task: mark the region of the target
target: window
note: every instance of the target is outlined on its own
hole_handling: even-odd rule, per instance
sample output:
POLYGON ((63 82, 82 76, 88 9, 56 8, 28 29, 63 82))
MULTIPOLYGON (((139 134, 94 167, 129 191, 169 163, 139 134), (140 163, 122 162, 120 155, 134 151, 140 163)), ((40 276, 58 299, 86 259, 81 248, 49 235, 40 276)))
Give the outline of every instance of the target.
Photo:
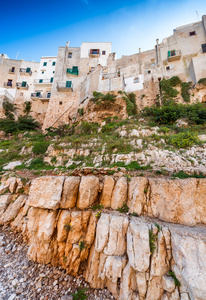
POLYGON ((28 82, 24 81, 22 83, 22 87, 26 87, 27 83, 28 82))
POLYGON ((55 71, 52 72, 55 73, 55 71))
POLYGON ((193 36, 196 35, 196 31, 191 31, 193 32, 189 32, 189 36, 193 36))
POLYGON ((41 92, 36 92, 36 97, 40 97, 41 96, 41 92))
POLYGON ((158 77, 158 81, 160 82, 161 81, 161 77, 158 77))
POLYGON ((133 83, 139 83, 140 81, 138 77, 136 77, 135 79, 134 77, 133 83))
POLYGON ((166 70, 169 71, 170 70, 170 66, 166 66, 166 70))
POLYGON ((72 52, 69 52, 68 54, 68 58, 72 58, 72 52))
POLYGON ((7 86, 12 87, 12 80, 8 79, 7 86))
POLYGON ((66 86, 67 88, 71 88, 72 84, 72 81, 66 81, 66 86))
POLYGON ((39 79, 39 83, 43 83, 43 79, 39 79))
POLYGON ((52 66, 55 66, 55 62, 52 62, 52 66))
POLYGON ((176 55, 176 51, 175 50, 171 50, 173 51, 170 51, 170 56, 175 56, 176 55))
POLYGON ((102 52, 102 55, 106 55, 106 51, 104 49, 102 52))
POLYGON ((51 92, 48 92, 47 94, 47 98, 50 98, 51 96, 51 92))
POLYGON ((50 80, 50 83, 53 83, 53 76, 50 80))
POLYGON ((31 72, 31 68, 28 67, 26 70, 26 73, 30 73, 31 72))
POLYGON ((44 71, 42 71, 42 74, 44 74, 44 71))
POLYGON ((11 69, 11 73, 14 73, 15 71, 15 67, 12 67, 11 69))
POLYGON ((151 70, 146 70, 146 73, 151 74, 151 70))
POLYGON ((62 101, 61 102, 60 100, 59 105, 62 105, 62 101))
POLYGON ((90 49, 90 54, 92 54, 96 55, 97 54, 98 55, 100 51, 99 49, 90 49))
POLYGON ((45 62, 44 61, 43 66, 47 66, 47 62, 45 62))
POLYGON ((206 53, 206 44, 202 44, 201 47, 202 45, 202 52, 205 53, 206 53))

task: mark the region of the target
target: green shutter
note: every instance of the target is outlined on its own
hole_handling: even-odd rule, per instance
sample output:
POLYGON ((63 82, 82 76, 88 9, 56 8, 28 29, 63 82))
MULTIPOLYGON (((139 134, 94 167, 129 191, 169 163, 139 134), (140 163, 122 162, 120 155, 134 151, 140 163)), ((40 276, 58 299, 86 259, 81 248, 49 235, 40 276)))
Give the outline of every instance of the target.
POLYGON ((54 82, 53 81, 53 76, 50 80, 50 83, 54 82))
POLYGON ((26 71, 26 73, 30 73, 31 69, 32 68, 27 68, 26 71))
POLYGON ((55 66, 55 62, 53 62, 52 65, 55 66))
POLYGON ((23 81, 22 83, 22 87, 26 87, 27 82, 23 81))
POLYGON ((168 57, 171 57, 171 51, 168 51, 168 57))
POLYGON ((43 79, 39 79, 39 83, 43 83, 43 79))
POLYGON ((36 92, 36 97, 40 97, 41 92, 40 94, 40 92, 36 92))
POLYGON ((72 84, 72 81, 66 81, 66 86, 67 88, 71 88, 72 84))
POLYGON ((45 62, 44 61, 43 66, 47 66, 47 62, 45 62))

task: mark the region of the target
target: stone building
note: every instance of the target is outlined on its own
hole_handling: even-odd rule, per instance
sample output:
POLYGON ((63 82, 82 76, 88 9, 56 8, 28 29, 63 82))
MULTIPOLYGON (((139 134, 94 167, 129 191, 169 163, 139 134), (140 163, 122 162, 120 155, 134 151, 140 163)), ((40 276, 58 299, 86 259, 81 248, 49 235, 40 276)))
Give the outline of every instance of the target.
POLYGON ((0 55, 0 97, 6 97, 6 93, 11 95, 9 100, 14 101, 19 104, 25 101, 32 101, 32 106, 33 116, 39 120, 45 129, 50 126, 56 126, 70 122, 76 117, 79 108, 86 106, 94 91, 98 91, 104 93, 111 91, 117 92, 119 91, 132 92, 136 94, 137 104, 140 109, 146 106, 154 104, 156 97, 159 92, 159 82, 164 78, 170 78, 173 76, 179 76, 182 81, 191 81, 195 84, 202 78, 206 77, 206 17, 204 14, 202 21, 179 27, 174 30, 172 35, 166 38, 160 43, 157 38, 154 49, 142 52, 141 49, 135 54, 116 59, 116 54, 112 52, 111 43, 82 43, 81 47, 70 47, 68 42, 65 47, 59 47, 57 57, 42 57, 40 63, 12 60, 0 55))

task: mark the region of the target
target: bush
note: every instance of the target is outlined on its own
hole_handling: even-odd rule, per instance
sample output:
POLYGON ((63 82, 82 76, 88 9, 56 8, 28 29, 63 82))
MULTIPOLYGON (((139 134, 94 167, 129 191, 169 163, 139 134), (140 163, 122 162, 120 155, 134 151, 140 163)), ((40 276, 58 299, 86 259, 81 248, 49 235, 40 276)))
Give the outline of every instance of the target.
POLYGON ((98 131, 98 127, 99 127, 98 123, 94 122, 92 123, 84 122, 84 121, 76 128, 76 132, 79 134, 88 134, 97 133, 98 131))
POLYGON ((169 139, 169 143, 173 145, 178 148, 184 148, 193 146, 194 144, 198 144, 200 141, 198 137, 198 134, 195 132, 185 131, 187 132, 181 132, 170 137, 169 139))
POLYGON ((187 82, 182 82, 181 85, 181 95, 184 101, 186 102, 190 102, 190 95, 189 91, 191 87, 191 82, 185 83, 187 82))
POLYGON ((48 147, 50 143, 46 141, 40 141, 42 142, 38 142, 34 143, 33 148, 32 150, 34 154, 38 155, 40 154, 44 154, 47 150, 48 147))
POLYGON ((188 174, 186 173, 182 170, 177 173, 172 175, 172 177, 183 179, 190 178, 205 178, 205 177, 202 173, 198 174, 195 172, 192 174, 188 174))
POLYGON ((202 78, 197 82, 200 84, 206 85, 206 78, 202 78))
POLYGON ((178 76, 174 76, 172 77, 168 80, 171 86, 173 86, 173 87, 181 84, 183 82, 181 80, 178 76))
POLYGON ((137 113, 136 97, 137 96, 133 93, 131 93, 127 94, 126 92, 122 93, 126 96, 121 97, 126 101, 127 111, 128 116, 136 115, 137 113))
POLYGON ((36 170, 40 170, 44 169, 48 170, 50 169, 54 169, 54 167, 49 165, 49 164, 44 162, 41 158, 37 158, 33 160, 30 165, 27 169, 34 170, 32 169, 36 170))
POLYGON ((177 90, 173 88, 175 81, 175 80, 170 81, 170 79, 168 80, 164 79, 160 82, 160 86, 162 93, 163 101, 164 103, 169 100, 176 98, 178 94, 178 91, 177 90))
POLYGON ((16 105, 7 100, 4 100, 2 106, 3 106, 3 110, 5 115, 7 119, 12 120, 14 120, 15 119, 14 114, 17 108, 16 105))

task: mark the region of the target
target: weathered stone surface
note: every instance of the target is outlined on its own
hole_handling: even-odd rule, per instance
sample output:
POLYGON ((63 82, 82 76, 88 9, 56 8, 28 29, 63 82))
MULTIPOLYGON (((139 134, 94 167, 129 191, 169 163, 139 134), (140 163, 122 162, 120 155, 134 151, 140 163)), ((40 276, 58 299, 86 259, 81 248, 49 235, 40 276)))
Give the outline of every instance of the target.
POLYGON ((0 198, 0 217, 1 217, 8 205, 12 198, 12 195, 8 194, 4 195, 1 195, 0 198))
POLYGON ((25 233, 27 229, 27 218, 26 218, 29 208, 29 207, 26 203, 20 210, 18 214, 14 220, 14 221, 10 223, 11 228, 15 231, 25 233))
POLYGON ((101 194, 100 201, 101 205, 103 205, 105 207, 109 207, 111 206, 111 202, 113 190, 115 185, 115 180, 110 176, 105 176, 104 183, 104 185, 103 190, 101 194))
POLYGON ((60 207, 66 209, 75 207, 77 199, 78 192, 80 180, 80 177, 76 177, 72 176, 73 177, 67 177, 64 182, 63 190, 62 199, 60 203, 60 207))
POLYGON ((79 190, 79 194, 77 203, 77 207, 81 209, 84 209, 88 207, 94 203, 97 198, 99 189, 99 181, 98 177, 92 176, 83 176, 81 179, 79 190))
POLYGON ((112 195, 111 208, 116 209, 120 207, 122 207, 123 203, 126 202, 127 198, 127 179, 124 177, 120 177, 117 182, 112 195))
POLYGON ((127 251, 130 264, 133 268, 135 270, 139 272, 145 272, 148 270, 150 262, 150 258, 149 237, 149 229, 147 225, 139 222, 134 218, 133 217, 129 225, 127 233, 127 251))
POLYGON ((34 207, 39 208, 52 209, 54 210, 59 208, 60 206, 61 197, 63 186, 64 181, 64 177, 62 176, 44 176, 46 177, 41 177, 33 180, 31 186, 29 194, 28 205, 34 207))
POLYGON ((165 275, 163 276, 162 277, 162 285, 164 290, 171 293, 175 290, 175 284, 174 279, 170 276, 165 275))
POLYGON ((0 224, 2 224, 10 222, 16 217, 20 210, 23 205, 25 204, 27 197, 26 195, 20 195, 15 201, 10 204, 6 210, 2 215, 0 219, 0 224))
POLYGON ((145 205, 146 207, 146 195, 145 191, 147 186, 148 180, 144 177, 133 177, 129 183, 128 200, 128 205, 130 209, 130 213, 136 212, 139 216, 140 215, 143 213, 143 209, 145 205))
MULTIPOLYGON (((148 215, 158 218, 165 221, 176 223, 189 225, 193 225, 200 221, 205 222, 205 218, 206 214, 205 205, 206 200, 201 198, 200 200, 198 199, 197 184, 197 179, 193 178, 182 180, 173 180, 158 178, 149 178, 150 190, 150 205, 148 208, 148 215), (196 218, 196 212, 198 213, 196 218)), ((205 179, 201 179, 201 185, 202 191, 205 190, 206 182, 205 184, 205 179)))

